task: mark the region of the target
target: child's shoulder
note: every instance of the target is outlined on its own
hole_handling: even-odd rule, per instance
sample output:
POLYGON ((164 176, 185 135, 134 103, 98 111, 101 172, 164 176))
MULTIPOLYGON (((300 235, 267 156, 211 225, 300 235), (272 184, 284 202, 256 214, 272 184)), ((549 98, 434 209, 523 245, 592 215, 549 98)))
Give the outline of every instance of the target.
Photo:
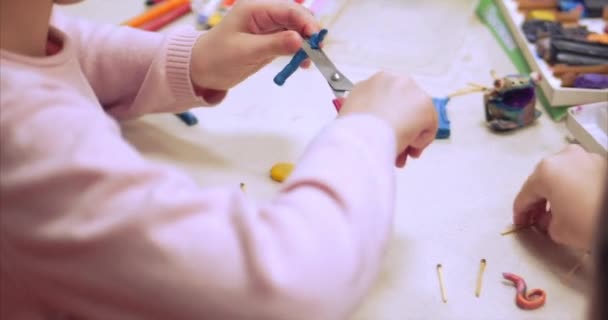
POLYGON ((6 103, 18 96, 28 96, 48 86, 52 81, 42 73, 32 68, 18 65, 2 60, 0 60, 2 71, 0 74, 0 91, 3 93, 0 95, 0 99, 2 102, 2 107, 4 107, 6 103))
POLYGON ((85 93, 77 88, 79 84, 58 76, 54 76, 52 72, 38 71, 34 68, 19 65, 1 60, 2 68, 0 75, 0 108, 1 140, 7 152, 41 152, 48 149, 50 145, 58 146, 63 143, 70 143, 64 138, 77 136, 88 130, 111 130, 118 133, 118 126, 104 113, 102 108, 85 93))
POLYGON ((61 80, 52 76, 31 68, 23 67, 2 63, 2 71, 0 77, 0 107, 5 115, 13 108, 24 109, 36 108, 45 103, 51 103, 54 97, 57 97, 68 89, 61 80))
POLYGON ((54 75, 53 71, 45 70, 39 70, 34 67, 14 63, 1 59, 2 71, 0 74, 0 108, 3 116, 2 122, 10 121, 17 114, 19 119, 23 114, 33 114, 54 107, 60 107, 81 106, 91 102, 87 95, 82 94, 78 87, 78 83, 73 83, 64 78, 54 75))

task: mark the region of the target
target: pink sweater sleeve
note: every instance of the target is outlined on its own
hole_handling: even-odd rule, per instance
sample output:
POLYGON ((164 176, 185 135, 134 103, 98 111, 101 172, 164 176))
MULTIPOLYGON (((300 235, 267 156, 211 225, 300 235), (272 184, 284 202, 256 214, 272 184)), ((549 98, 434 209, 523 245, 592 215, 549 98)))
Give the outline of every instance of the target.
MULTIPOLYGON (((373 282, 390 233, 393 214, 395 141, 389 126, 372 116, 354 115, 333 121, 308 147, 293 174, 273 200, 266 203, 256 203, 236 187, 201 189, 186 175, 174 169, 147 162, 122 139, 117 125, 82 96, 50 86, 24 93, 17 90, 2 95, 1 144, 8 152, 2 151, 1 251, 4 287, 18 288, 42 310, 63 310, 84 318, 115 319, 338 319, 347 317, 373 282)), ((15 297, 6 305, 17 306, 20 299, 15 297)), ((32 76, 24 74, 23 83, 31 83, 32 76)), ((12 85, 19 87, 19 82, 11 77, 12 85)))
POLYGON ((53 14, 53 24, 68 35, 74 43, 80 64, 85 76, 91 85, 102 106, 112 115, 121 119, 133 118, 147 113, 162 112, 181 112, 196 106, 211 105, 198 95, 193 88, 190 74, 190 60, 192 47, 201 33, 185 27, 168 34, 143 31, 127 27, 92 23, 86 20, 64 16, 58 12, 53 14))

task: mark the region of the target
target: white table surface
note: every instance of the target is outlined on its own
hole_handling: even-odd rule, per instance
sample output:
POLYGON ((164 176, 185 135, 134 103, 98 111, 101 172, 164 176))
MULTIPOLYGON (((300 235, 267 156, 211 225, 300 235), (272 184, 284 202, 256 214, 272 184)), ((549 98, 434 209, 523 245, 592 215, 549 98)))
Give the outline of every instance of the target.
MULTIPOLYGON (((397 209, 393 239, 377 283, 353 319, 440 319, 583 319, 586 311, 588 270, 579 271, 570 281, 562 281, 579 256, 549 242, 544 236, 529 230, 514 236, 501 237, 500 232, 510 226, 513 200, 523 181, 542 157, 560 150, 566 145, 567 131, 563 123, 555 123, 545 114, 532 126, 512 134, 498 135, 486 129, 481 95, 471 95, 451 100, 448 109, 453 128, 450 140, 438 141, 427 150, 421 160, 409 162, 406 169, 398 171, 397 209), (544 289, 549 296, 544 308, 534 311, 521 311, 514 304, 515 289, 502 280, 501 272, 513 272, 526 278, 530 287, 544 289), (481 298, 474 297, 476 275, 481 257, 488 261, 481 298), (435 265, 442 262, 448 303, 441 302, 435 265)), ((247 184, 248 194, 262 201, 273 196, 279 185, 268 178, 268 169, 278 161, 296 161, 309 140, 336 115, 331 104, 331 92, 316 69, 298 71, 283 88, 274 85, 272 78, 288 60, 280 59, 234 89, 219 107, 194 110, 201 123, 195 127, 187 127, 172 115, 148 116, 123 126, 125 137, 149 159, 175 165, 187 171, 203 186, 247 184)), ((468 81, 491 84, 490 69, 496 69, 500 75, 516 71, 488 30, 474 15, 475 0, 391 0, 370 1, 352 0, 329 27, 326 50, 343 72, 356 82, 381 69, 412 74, 433 95, 440 96, 464 87, 468 81)), ((144 10, 143 0, 88 0, 81 4, 60 8, 65 12, 101 22, 120 23, 144 10)), ((194 18, 189 16, 176 23, 194 25, 194 18)))

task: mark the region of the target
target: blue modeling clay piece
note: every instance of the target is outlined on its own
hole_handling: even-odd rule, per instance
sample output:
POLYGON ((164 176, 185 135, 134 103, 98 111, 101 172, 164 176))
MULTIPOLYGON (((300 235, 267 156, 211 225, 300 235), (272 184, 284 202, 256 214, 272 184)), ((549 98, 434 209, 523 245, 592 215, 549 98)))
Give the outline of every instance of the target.
POLYGON ((297 70, 304 60, 308 59, 308 55, 301 48, 293 57, 289 63, 274 77, 274 81, 276 85, 282 86, 289 77, 297 70))
POLYGON ((312 49, 320 49, 320 45, 324 39, 328 32, 328 30, 327 29, 323 29, 318 33, 316 33, 311 36, 307 41, 308 41, 312 49))
POLYGON ((437 112, 439 116, 439 127, 436 135, 436 139, 446 139, 450 137, 450 122, 448 118, 447 111, 446 107, 450 99, 448 98, 433 98, 433 102, 437 112))
MULTIPOLYGON (((274 77, 274 81, 276 85, 282 86, 291 75, 297 71, 299 67, 308 57, 307 53, 301 48, 293 57, 289 63, 274 77)), ((312 49, 319 49, 321 43, 325 37, 328 32, 327 29, 323 29, 318 33, 313 34, 310 38, 306 40, 310 45, 312 49)))
POLYGON ((176 116, 189 126, 193 126, 197 124, 198 122, 198 120, 194 114, 190 112, 186 112, 182 113, 176 114, 176 116))

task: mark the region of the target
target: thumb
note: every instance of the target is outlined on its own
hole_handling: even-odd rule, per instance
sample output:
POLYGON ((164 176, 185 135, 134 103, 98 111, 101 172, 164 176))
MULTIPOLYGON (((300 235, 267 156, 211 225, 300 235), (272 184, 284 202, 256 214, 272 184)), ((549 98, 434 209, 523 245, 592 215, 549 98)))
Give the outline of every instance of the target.
POLYGON ((421 132, 414 140, 414 141, 409 144, 412 149, 412 151, 416 151, 412 154, 415 158, 419 157, 423 150, 435 141, 436 133, 437 130, 430 130, 428 129, 421 132))
POLYGON ((246 49, 250 56, 256 60, 265 60, 275 58, 276 56, 289 55, 296 53, 301 47, 303 41, 300 35, 297 32, 290 30, 270 34, 260 35, 247 35, 243 42, 242 47, 246 49))

